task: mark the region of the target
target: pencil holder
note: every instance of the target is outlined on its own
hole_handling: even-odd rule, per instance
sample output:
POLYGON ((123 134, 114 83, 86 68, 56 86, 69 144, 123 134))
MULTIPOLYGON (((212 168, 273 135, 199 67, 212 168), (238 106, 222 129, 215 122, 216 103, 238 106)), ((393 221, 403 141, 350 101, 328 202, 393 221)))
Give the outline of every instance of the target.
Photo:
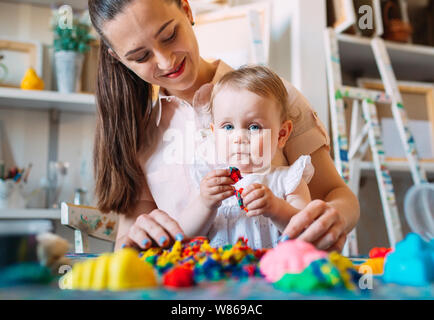
POLYGON ((22 183, 17 183, 13 179, 0 180, 0 208, 26 208, 26 201, 22 194, 22 190, 23 186, 22 183))
POLYGON ((8 208, 9 198, 12 193, 12 190, 14 186, 14 181, 10 179, 8 180, 0 180, 0 208, 8 208))

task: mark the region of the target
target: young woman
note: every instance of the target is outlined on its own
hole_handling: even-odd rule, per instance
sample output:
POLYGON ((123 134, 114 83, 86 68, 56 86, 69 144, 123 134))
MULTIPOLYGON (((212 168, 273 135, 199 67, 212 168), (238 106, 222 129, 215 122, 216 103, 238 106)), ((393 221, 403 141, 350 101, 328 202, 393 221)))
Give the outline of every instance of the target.
MULTIPOLYGON (((206 103, 209 96, 200 94, 208 83, 215 83, 231 68, 219 60, 210 63, 200 57, 197 41, 192 27, 194 23, 191 9, 187 0, 89 0, 89 10, 92 23, 101 37, 97 93, 97 124, 94 151, 94 160, 98 206, 102 212, 113 210, 122 214, 115 248, 134 246, 145 249, 154 244, 167 247, 174 238, 182 239, 184 234, 176 220, 179 213, 187 206, 193 187, 188 175, 188 155, 180 156, 184 161, 177 161, 170 157, 172 138, 176 139, 176 132, 186 133, 194 119, 194 109, 206 103), (152 102, 152 93, 159 97, 152 102)), ((290 104, 301 110, 301 116, 293 125, 293 131, 285 146, 283 164, 291 164, 302 154, 310 155, 316 172, 308 184, 313 201, 292 218, 284 231, 284 235, 309 241, 324 250, 342 250, 347 234, 355 225, 359 217, 359 205, 357 199, 337 173, 329 153, 329 139, 322 125, 304 97, 291 85, 286 83, 290 104)))

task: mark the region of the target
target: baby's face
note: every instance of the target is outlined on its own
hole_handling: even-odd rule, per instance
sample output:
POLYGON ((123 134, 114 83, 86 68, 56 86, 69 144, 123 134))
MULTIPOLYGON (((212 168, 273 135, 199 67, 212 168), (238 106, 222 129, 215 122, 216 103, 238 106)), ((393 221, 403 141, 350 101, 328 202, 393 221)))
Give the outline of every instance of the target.
POLYGON ((279 133, 282 123, 280 115, 280 110, 276 102, 272 99, 264 98, 247 90, 225 87, 218 92, 214 99, 213 108, 213 122, 212 126, 216 139, 216 144, 218 161, 226 163, 231 166, 236 166, 243 172, 248 173, 259 171, 270 166, 272 160, 278 148, 279 133))

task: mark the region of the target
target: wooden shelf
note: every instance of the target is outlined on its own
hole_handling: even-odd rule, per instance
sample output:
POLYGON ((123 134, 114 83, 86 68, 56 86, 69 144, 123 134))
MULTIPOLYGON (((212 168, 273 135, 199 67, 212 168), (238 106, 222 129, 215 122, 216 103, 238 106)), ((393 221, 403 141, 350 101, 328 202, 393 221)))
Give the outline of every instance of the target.
POLYGON ((23 108, 46 109, 55 109, 63 111, 94 113, 95 111, 95 97, 91 94, 87 94, 75 93, 65 94, 54 91, 23 90, 15 88, 0 88, 0 107, 9 108, 23 108))
POLYGON ((5 209, 0 209, 0 220, 3 219, 41 219, 60 220, 61 214, 60 209, 11 209, 7 208, 5 209))
MULTIPOLYGON (((398 80, 429 82, 434 82, 434 47, 428 46, 399 43, 388 41, 384 41, 388 51, 395 74, 398 80)), ((361 77, 371 77, 380 78, 379 74, 370 44, 370 38, 356 36, 344 34, 338 34, 339 48, 343 73, 344 72, 352 73, 361 77)))

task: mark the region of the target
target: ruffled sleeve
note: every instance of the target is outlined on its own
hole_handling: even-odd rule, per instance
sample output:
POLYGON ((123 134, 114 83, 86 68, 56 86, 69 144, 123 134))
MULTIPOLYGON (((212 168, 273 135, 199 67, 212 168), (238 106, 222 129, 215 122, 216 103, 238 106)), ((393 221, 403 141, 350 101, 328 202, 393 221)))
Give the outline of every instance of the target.
POLYGON ((275 177, 279 192, 281 196, 285 197, 293 192, 299 185, 302 179, 309 183, 314 173, 314 168, 311 162, 311 157, 307 155, 303 155, 298 158, 290 167, 282 167, 276 171, 277 176, 275 177))

